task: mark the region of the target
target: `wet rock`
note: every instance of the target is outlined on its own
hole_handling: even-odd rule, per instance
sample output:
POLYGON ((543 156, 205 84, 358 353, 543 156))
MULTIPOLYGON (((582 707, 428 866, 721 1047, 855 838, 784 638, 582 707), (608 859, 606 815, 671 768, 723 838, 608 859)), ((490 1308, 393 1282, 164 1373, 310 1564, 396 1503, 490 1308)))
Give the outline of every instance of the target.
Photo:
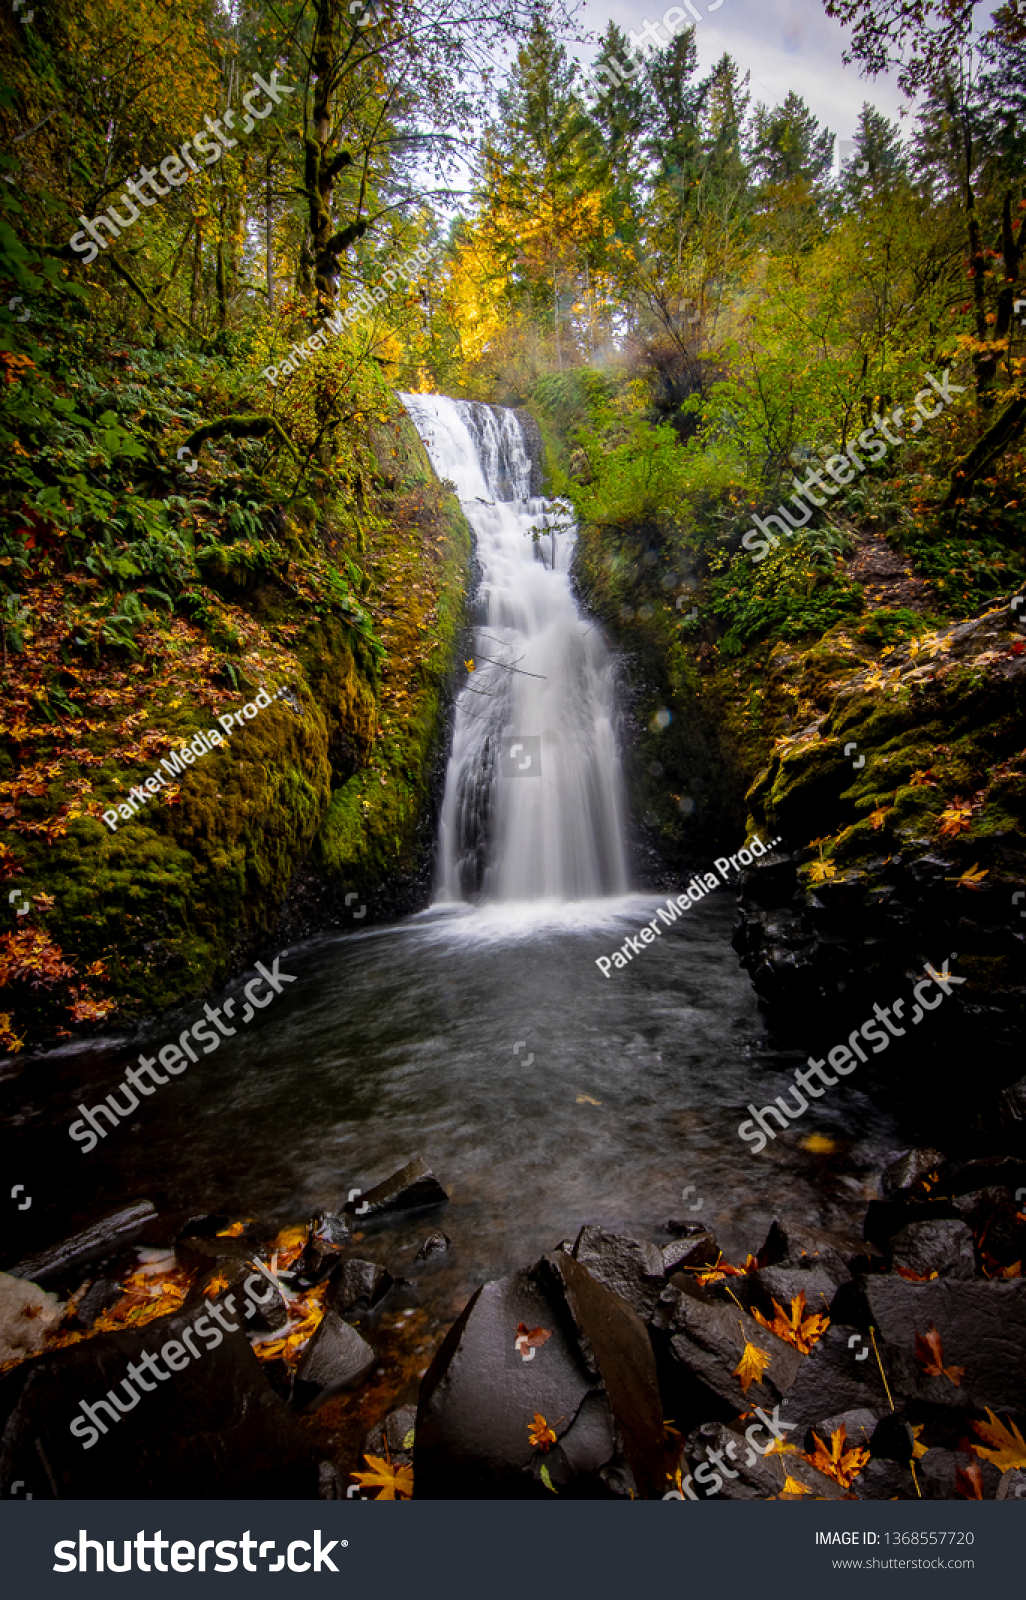
POLYGON ((958 1220, 957 1208, 950 1199, 923 1201, 898 1198, 894 1200, 870 1201, 864 1220, 863 1229, 865 1239, 883 1252, 887 1252, 890 1240, 901 1230, 911 1224, 948 1220, 958 1220))
POLYGON ((342 1317, 368 1311, 387 1294, 394 1281, 391 1275, 383 1265, 353 1257, 337 1269, 329 1284, 325 1303, 342 1317))
POLYGON ((914 1191, 923 1197, 922 1180, 930 1173, 936 1173, 944 1161, 943 1153, 932 1148, 924 1147, 907 1150, 888 1166, 881 1175, 881 1190, 884 1198, 891 1199, 901 1194, 914 1191))
POLYGON ((572 1498, 659 1497, 664 1492, 671 1459, 666 1451, 654 1358, 643 1323, 625 1301, 596 1280, 577 1260, 555 1251, 531 1268, 484 1285, 472 1298, 442 1344, 422 1384, 416 1432, 414 1468, 418 1494, 430 1498, 551 1498, 539 1475, 544 1464, 557 1491, 572 1498), (525 1362, 514 1344, 519 1323, 553 1330, 550 1339, 525 1362), (546 1454, 531 1444, 528 1435, 535 1413, 541 1413, 558 1437, 546 1454))
POLYGON ((783 1488, 786 1475, 783 1458, 776 1454, 763 1454, 746 1441, 740 1428, 730 1428, 721 1423, 709 1422, 700 1425, 687 1439, 684 1452, 687 1464, 682 1469, 685 1496, 689 1488, 699 1499, 745 1500, 775 1498, 783 1488))
POLYGON ((6 1274, 0 1274, 0 1362, 23 1358, 42 1349, 45 1333, 58 1323, 65 1310, 65 1305, 57 1295, 49 1293, 33 1282, 6 1274))
POLYGON ((1021 1358, 1026 1342, 1026 1280, 1005 1281, 938 1279, 921 1284, 898 1277, 877 1276, 866 1279, 865 1293, 885 1370, 895 1399, 914 1397, 946 1407, 988 1406, 1019 1411, 1026 1409, 1026 1368, 1021 1358), (958 1385, 944 1376, 928 1377, 915 1359, 915 1334, 926 1335, 932 1323, 941 1335, 944 1367, 965 1369, 958 1385))
POLYGON ((804 1431, 820 1421, 823 1417, 858 1410, 866 1410, 880 1415, 890 1407, 869 1338, 854 1334, 847 1328, 831 1326, 806 1357, 793 1384, 789 1389, 783 1415, 804 1431))
POLYGON ((917 1498, 916 1488, 909 1468, 889 1459, 872 1458, 855 1481, 853 1489, 858 1499, 888 1501, 896 1499, 913 1500, 917 1498))
POLYGON ((804 1270, 817 1267, 828 1276, 837 1288, 848 1282, 853 1271, 864 1270, 868 1263, 865 1242, 845 1233, 820 1230, 784 1219, 775 1219, 758 1256, 759 1267, 783 1265, 804 1270))
MULTIPOLYGON (((880 1415, 864 1407, 857 1407, 847 1411, 827 1416, 806 1430, 804 1449, 809 1453, 815 1453, 815 1441, 813 1435, 817 1436, 829 1452, 831 1446, 832 1435, 843 1426, 845 1430, 844 1448, 870 1448, 880 1420, 880 1415)), ((911 1456, 910 1448, 905 1459, 911 1456)))
POLYGON ((660 1342, 670 1415, 676 1418, 700 1417, 728 1421, 746 1406, 774 1407, 788 1393, 806 1359, 794 1348, 763 1328, 732 1302, 710 1302, 685 1289, 668 1291, 663 1298, 660 1321, 666 1324, 660 1342), (771 1358, 760 1382, 751 1384, 745 1393, 735 1375, 746 1341, 771 1358))
POLYGON ((320 1282, 338 1267, 343 1262, 345 1254, 343 1247, 319 1238, 311 1238, 305 1247, 302 1255, 292 1270, 297 1282, 304 1287, 312 1286, 320 1282))
POLYGON ((294 1398, 299 1407, 309 1410, 316 1409, 333 1395, 355 1386, 373 1369, 377 1362, 376 1352, 353 1327, 332 1310, 328 1310, 305 1348, 295 1373, 294 1398))
POLYGON ((273 1333, 285 1328, 288 1322, 288 1313, 283 1294, 264 1274, 256 1272, 252 1263, 232 1257, 217 1256, 199 1270, 186 1296, 183 1308, 191 1309, 210 1301, 213 1284, 218 1283, 216 1293, 219 1303, 224 1303, 230 1316, 242 1321, 248 1334, 273 1333))
POLYGON ((756 1305, 763 1315, 772 1321, 774 1314, 774 1301, 790 1318, 793 1301, 801 1295, 805 1295, 804 1314, 829 1313, 838 1289, 835 1278, 823 1265, 817 1263, 809 1268, 778 1266, 757 1269, 741 1279, 735 1292, 751 1308, 756 1305))
MULTIPOLYGON (((684 1267, 692 1268, 712 1265, 720 1254, 713 1233, 699 1225, 692 1232, 681 1235, 662 1248, 663 1271, 668 1276, 684 1267)), ((666 1230, 672 1231, 669 1223, 666 1230)))
POLYGON ((574 1246, 574 1259, 581 1263, 597 1281, 627 1301, 645 1322, 651 1318, 665 1284, 663 1254, 657 1246, 624 1235, 612 1234, 597 1226, 586 1226, 581 1229, 574 1246))
POLYGON ((205 1272, 213 1265, 220 1267, 223 1262, 252 1262, 254 1246, 238 1237, 214 1237, 210 1238, 191 1235, 179 1239, 175 1245, 175 1255, 179 1265, 185 1270, 195 1272, 205 1272))
POLYGON ((194 1210, 161 1211, 146 1222, 134 1243, 147 1248, 172 1248, 178 1238, 188 1235, 212 1236, 230 1225, 232 1219, 226 1214, 214 1215, 194 1210))
POLYGON ((26 1493, 38 1500, 307 1499, 317 1496, 317 1464, 294 1417, 269 1387, 241 1327, 222 1330, 210 1316, 181 1311, 137 1329, 99 1335, 16 1368, 0 1380, 0 1420, 7 1418, 0 1439, 0 1483, 23 1479, 26 1493), (156 1358, 166 1378, 151 1383, 152 1393, 133 1390, 128 1368, 147 1353, 156 1358), (107 1397, 111 1389, 130 1408, 121 1418, 107 1397), (92 1425, 79 1404, 89 1405, 107 1432, 92 1425), (200 1354, 190 1360, 186 1332, 200 1354), (220 1331, 221 1342, 211 1348, 210 1337, 220 1331), (69 1428, 76 1419, 82 1425, 74 1435, 69 1428))
POLYGON ((59 1243, 20 1262, 9 1269, 9 1275, 42 1284, 66 1278, 89 1262, 102 1259, 136 1240, 146 1225, 157 1216, 156 1208, 146 1199, 125 1206, 59 1243))
POLYGON ((346 1204, 344 1210, 347 1216, 357 1215, 363 1219, 369 1219, 384 1214, 440 1206, 448 1203, 449 1196, 422 1158, 418 1155, 392 1176, 346 1204))
MULTIPOLYGON (((959 1474, 970 1473, 975 1463, 982 1481, 984 1499, 995 1500, 1002 1476, 1001 1472, 990 1462, 979 1457, 974 1453, 935 1448, 927 1451, 916 1464, 916 1471, 923 1499, 952 1500, 964 1497, 959 1493, 960 1483, 959 1474)), ((970 1490, 969 1498, 974 1498, 971 1477, 960 1481, 970 1490)))
POLYGON ((995 1496, 996 1500, 1015 1499, 1021 1500, 1026 1499, 1026 1469, 1010 1469, 1002 1474, 995 1496))
POLYGON ((367 1434, 363 1446, 363 1453, 387 1457, 395 1465, 412 1465, 414 1451, 417 1411, 415 1406, 404 1406, 392 1411, 367 1434))
POLYGON ((423 1262, 435 1256, 447 1253, 452 1241, 449 1237, 439 1230, 429 1235, 414 1258, 415 1262, 423 1262))
POLYGON ((68 1322, 68 1327, 75 1330, 91 1328, 98 1317, 115 1304, 123 1297, 123 1291, 119 1283, 114 1280, 101 1277, 93 1282, 78 1302, 68 1322))
POLYGON ((323 1500, 341 1500, 345 1498, 345 1491, 339 1469, 332 1463, 328 1461, 320 1461, 318 1468, 318 1499, 323 1500))
POLYGON ((997 1156, 978 1157, 971 1160, 946 1162, 941 1169, 936 1187, 937 1194, 948 1197, 957 1197, 978 1189, 1002 1186, 1013 1192, 1026 1185, 1026 1160, 998 1154, 997 1156))
POLYGON ((934 1220, 905 1225, 891 1240, 891 1266, 913 1272, 920 1278, 928 1278, 932 1272, 946 1278, 972 1279, 977 1271, 973 1233, 964 1222, 953 1220, 934 1220))

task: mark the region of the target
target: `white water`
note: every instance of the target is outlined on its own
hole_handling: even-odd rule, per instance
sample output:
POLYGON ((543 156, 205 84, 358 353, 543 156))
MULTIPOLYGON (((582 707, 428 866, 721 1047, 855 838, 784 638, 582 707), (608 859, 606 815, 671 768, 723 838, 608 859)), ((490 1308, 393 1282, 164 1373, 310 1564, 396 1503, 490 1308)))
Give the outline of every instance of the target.
POLYGON ((441 815, 437 896, 440 901, 574 901, 623 893, 628 887, 623 845, 623 790, 614 734, 612 665, 599 629, 579 615, 568 581, 574 534, 557 535, 555 572, 551 570, 551 535, 542 533, 543 563, 528 532, 532 526, 551 526, 556 508, 531 494, 531 464, 520 423, 511 410, 437 396, 402 395, 402 399, 423 440, 439 478, 452 480, 474 533, 481 576, 474 613, 473 669, 460 692, 441 815), (513 744, 540 738, 540 747, 525 746, 511 756, 513 744))

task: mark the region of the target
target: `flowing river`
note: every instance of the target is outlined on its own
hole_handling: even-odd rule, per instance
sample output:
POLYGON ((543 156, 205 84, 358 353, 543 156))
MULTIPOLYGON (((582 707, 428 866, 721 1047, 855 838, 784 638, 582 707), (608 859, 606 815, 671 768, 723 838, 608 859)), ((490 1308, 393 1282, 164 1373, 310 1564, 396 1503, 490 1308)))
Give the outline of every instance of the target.
POLYGON ((442 1214, 407 1218, 369 1230, 360 1248, 418 1284, 418 1361, 481 1281, 533 1260, 587 1220, 652 1237, 671 1216, 708 1223, 731 1258, 758 1247, 775 1213, 827 1226, 858 1225, 881 1166, 909 1137, 898 1089, 870 1070, 819 1099, 787 1134, 757 1157, 736 1133, 749 1101, 765 1104, 785 1087, 767 1037, 753 991, 730 946, 733 892, 714 892, 609 978, 595 966, 665 902, 630 891, 623 854, 624 806, 616 747, 614 667, 598 627, 578 613, 569 585, 572 533, 549 534, 530 536, 554 511, 530 496, 529 459, 514 413, 432 396, 405 398, 440 476, 453 479, 475 531, 480 574, 472 671, 461 694, 442 810, 435 905, 398 923, 327 935, 287 950, 280 967, 298 979, 255 1024, 142 1103, 138 1114, 85 1155, 66 1133, 78 1103, 96 1104, 148 1044, 163 1044, 202 1011, 198 1000, 152 1025, 143 1037, 92 1039, 6 1069, 7 1181, 24 1183, 33 1207, 15 1220, 27 1245, 52 1240, 131 1198, 147 1196, 164 1210, 295 1221, 345 1201, 422 1152, 452 1197, 442 1214), (440 1225, 452 1239, 451 1251, 421 1267, 412 1258, 427 1233, 440 1225))

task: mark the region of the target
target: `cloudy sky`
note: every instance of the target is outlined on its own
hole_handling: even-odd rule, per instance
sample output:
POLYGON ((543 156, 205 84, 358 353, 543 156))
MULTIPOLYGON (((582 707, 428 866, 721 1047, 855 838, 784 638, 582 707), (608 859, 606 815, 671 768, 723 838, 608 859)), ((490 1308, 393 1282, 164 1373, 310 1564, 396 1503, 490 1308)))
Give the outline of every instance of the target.
MULTIPOLYGON (((769 104, 782 100, 791 88, 800 93, 822 123, 843 139, 853 135, 864 99, 895 120, 902 97, 891 80, 863 80, 856 67, 843 67, 841 58, 848 31, 826 16, 820 0, 720 0, 714 12, 708 13, 709 0, 691 0, 703 19, 696 32, 701 69, 706 70, 727 50, 745 71, 750 71, 752 98, 769 104)), ((668 0, 585 0, 580 17, 586 27, 600 36, 610 18, 626 31, 641 32, 647 19, 660 20, 668 0)), ((594 52, 582 48, 581 59, 588 59, 594 52)))

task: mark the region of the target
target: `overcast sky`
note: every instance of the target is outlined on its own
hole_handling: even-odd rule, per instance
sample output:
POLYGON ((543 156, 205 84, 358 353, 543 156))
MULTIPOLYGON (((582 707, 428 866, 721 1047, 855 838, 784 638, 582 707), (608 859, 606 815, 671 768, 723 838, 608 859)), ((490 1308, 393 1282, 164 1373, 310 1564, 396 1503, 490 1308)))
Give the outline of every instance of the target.
MULTIPOLYGON (((703 19, 696 31, 701 70, 708 70, 725 50, 750 74, 752 98, 770 104, 783 100, 790 89, 798 91, 823 124, 842 139, 854 134, 861 105, 866 99, 895 121, 903 97, 889 79, 864 80, 855 67, 843 67, 841 59, 848 32, 826 15, 821 0, 721 0, 713 14, 706 14, 710 0, 691 0, 703 19)), ((583 0, 582 20, 588 29, 601 36, 610 18, 626 31, 642 32, 646 20, 659 21, 669 0, 583 0)), ((582 49, 581 56, 585 60, 594 52, 582 49)))

